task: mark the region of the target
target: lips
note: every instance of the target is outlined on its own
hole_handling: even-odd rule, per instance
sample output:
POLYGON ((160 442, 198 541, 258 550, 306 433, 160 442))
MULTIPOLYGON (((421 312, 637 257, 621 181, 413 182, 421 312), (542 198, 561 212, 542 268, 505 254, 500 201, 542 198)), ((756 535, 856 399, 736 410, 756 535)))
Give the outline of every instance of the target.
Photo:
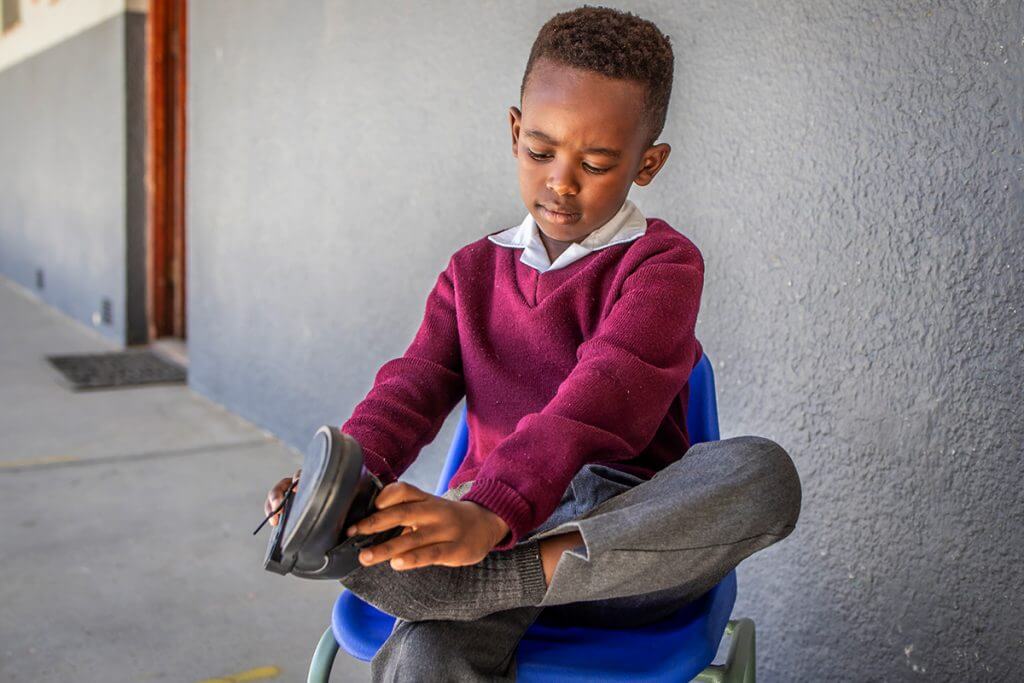
POLYGON ((571 210, 569 207, 549 207, 545 205, 537 204, 547 219, 553 223, 566 224, 573 223, 579 220, 581 216, 580 212, 571 210))
POLYGON ((570 215, 575 215, 579 213, 578 211, 574 211, 569 207, 555 206, 539 205, 543 208, 547 209, 549 212, 570 215))

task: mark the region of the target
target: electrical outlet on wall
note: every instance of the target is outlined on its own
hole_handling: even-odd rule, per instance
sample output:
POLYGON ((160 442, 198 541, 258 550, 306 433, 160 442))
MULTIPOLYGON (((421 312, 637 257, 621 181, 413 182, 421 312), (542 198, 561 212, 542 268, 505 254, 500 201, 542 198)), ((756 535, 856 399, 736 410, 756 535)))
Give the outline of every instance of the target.
POLYGON ((101 301, 101 306, 99 311, 95 311, 92 315, 91 321, 94 326, 98 326, 102 324, 108 325, 112 324, 112 305, 109 298, 103 298, 101 301))

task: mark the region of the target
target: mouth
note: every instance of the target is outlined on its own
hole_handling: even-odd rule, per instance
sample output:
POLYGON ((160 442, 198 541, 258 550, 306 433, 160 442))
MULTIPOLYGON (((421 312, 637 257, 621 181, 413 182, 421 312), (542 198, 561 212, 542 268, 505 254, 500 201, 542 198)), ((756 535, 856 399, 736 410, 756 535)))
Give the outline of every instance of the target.
POLYGON ((546 220, 552 223, 559 224, 571 224, 577 222, 581 217, 581 213, 568 210, 567 208, 554 207, 550 208, 541 204, 537 204, 546 220))

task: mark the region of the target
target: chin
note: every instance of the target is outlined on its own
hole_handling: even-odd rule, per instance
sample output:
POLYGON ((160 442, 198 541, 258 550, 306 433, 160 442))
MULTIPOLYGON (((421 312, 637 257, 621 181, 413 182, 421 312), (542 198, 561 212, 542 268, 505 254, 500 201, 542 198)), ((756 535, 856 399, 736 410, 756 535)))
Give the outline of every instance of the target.
POLYGON ((535 216, 534 219, 541 231, 547 236, 555 240, 565 242, 577 240, 581 236, 587 234, 587 230, 583 229, 579 222, 573 224, 569 226, 555 224, 553 225, 546 221, 535 216))
POLYGON ((575 240, 577 236, 574 234, 568 234, 561 230, 556 226, 548 226, 538 222, 538 226, 545 235, 552 239, 562 242, 566 242, 575 240))

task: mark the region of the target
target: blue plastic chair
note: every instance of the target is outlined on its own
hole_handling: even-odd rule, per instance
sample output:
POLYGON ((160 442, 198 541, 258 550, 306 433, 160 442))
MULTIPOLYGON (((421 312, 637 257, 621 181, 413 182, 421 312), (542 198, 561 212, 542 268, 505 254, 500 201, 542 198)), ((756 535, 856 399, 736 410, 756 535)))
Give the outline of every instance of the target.
MULTIPOLYGON (((713 590, 657 623, 623 630, 577 626, 554 626, 543 623, 543 617, 528 629, 517 650, 517 678, 521 681, 685 681, 693 679, 710 682, 754 682, 754 629, 751 620, 728 621, 736 598, 736 572, 729 573, 713 590), (733 637, 725 665, 710 666, 725 632, 733 637)), ((326 683, 339 645, 357 659, 369 662, 392 631, 394 617, 380 611, 344 589, 334 606, 331 628, 326 630, 315 652, 308 677, 309 683, 326 683)), ((711 362, 704 355, 690 375, 687 427, 692 444, 719 439, 716 396, 711 362)), ((469 443, 465 406, 435 492, 442 496, 465 455, 469 443)))

